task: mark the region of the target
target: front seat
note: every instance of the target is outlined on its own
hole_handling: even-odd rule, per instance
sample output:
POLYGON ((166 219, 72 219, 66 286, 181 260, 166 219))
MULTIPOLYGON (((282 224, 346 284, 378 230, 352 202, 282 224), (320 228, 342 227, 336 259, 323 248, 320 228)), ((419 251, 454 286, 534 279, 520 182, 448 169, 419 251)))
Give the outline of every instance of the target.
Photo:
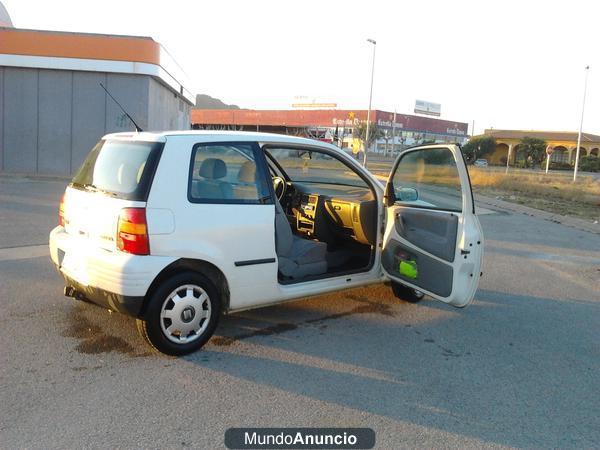
POLYGON ((255 161, 246 161, 240 168, 238 174, 238 183, 234 189, 235 199, 241 199, 255 200, 258 198, 257 185, 257 175, 255 161))
POLYGON ((291 279, 297 279, 312 275, 319 275, 327 272, 326 252, 328 244, 310 240, 303 239, 293 234, 291 227, 281 205, 277 199, 275 201, 275 225, 276 251, 278 258, 278 264, 279 272, 284 276, 291 279))
POLYGON ((227 168, 226 164, 223 160, 216 158, 206 158, 201 164, 198 173, 200 179, 193 182, 193 193, 196 198, 203 199, 232 199, 232 193, 231 184, 222 180, 227 174, 227 168))

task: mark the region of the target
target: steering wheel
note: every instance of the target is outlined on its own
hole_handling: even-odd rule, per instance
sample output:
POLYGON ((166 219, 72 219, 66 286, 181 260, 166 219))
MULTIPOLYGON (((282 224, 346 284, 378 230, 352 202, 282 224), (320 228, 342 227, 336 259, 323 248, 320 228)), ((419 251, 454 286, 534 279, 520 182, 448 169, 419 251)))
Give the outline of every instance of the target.
POLYGON ((286 191, 287 186, 285 181, 282 177, 278 176, 273 176, 275 177, 272 177, 273 186, 275 194, 278 200, 281 201, 286 191))

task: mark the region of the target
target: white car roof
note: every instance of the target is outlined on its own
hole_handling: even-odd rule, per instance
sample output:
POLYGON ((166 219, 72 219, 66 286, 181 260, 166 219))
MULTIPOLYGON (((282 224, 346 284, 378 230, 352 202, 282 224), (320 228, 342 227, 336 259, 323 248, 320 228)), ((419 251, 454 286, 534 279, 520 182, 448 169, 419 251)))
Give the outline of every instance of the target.
POLYGON ((251 141, 281 143, 317 145, 340 151, 339 147, 333 145, 325 142, 306 138, 280 134, 243 131, 213 130, 192 130, 176 131, 144 132, 129 132, 113 133, 105 135, 103 139, 135 140, 139 141, 158 142, 166 142, 168 137, 191 137, 196 136, 205 138, 207 142, 226 139, 233 141, 251 141))

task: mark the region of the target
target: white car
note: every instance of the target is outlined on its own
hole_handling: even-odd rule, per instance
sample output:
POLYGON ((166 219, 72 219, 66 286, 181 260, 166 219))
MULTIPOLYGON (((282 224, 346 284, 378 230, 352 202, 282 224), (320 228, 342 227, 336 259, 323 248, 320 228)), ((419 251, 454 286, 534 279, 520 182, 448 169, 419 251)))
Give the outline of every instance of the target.
POLYGON ((488 167, 488 161, 485 159, 478 159, 474 161, 473 165, 476 167, 488 167))
POLYGON ((123 133, 107 135, 95 146, 67 188, 60 205, 59 224, 50 234, 50 255, 65 281, 65 295, 137 317, 141 334, 159 351, 178 356, 199 349, 213 334, 220 315, 314 295, 390 280, 397 297, 416 302, 425 294, 460 308, 471 303, 478 285, 483 255, 483 235, 475 212, 467 170, 459 147, 452 145, 433 145, 405 150, 396 160, 385 188, 375 176, 339 148, 322 142, 282 135, 236 132, 193 131, 153 133, 123 133))

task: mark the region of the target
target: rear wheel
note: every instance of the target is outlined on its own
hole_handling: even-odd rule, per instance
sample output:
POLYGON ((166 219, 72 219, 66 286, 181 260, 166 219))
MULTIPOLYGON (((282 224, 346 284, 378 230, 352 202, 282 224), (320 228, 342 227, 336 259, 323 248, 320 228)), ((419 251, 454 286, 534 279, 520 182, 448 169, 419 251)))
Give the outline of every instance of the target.
POLYGON ((139 333, 155 348, 162 353, 175 356, 189 354, 201 348, 212 335, 218 322, 221 306, 221 301, 218 291, 212 282, 202 274, 191 272, 186 272, 174 276, 165 281, 154 293, 150 299, 144 319, 137 319, 139 333))
POLYGON ((418 303, 424 298, 425 294, 420 291, 406 286, 396 282, 392 281, 391 284, 392 290, 395 296, 400 300, 412 303, 418 303))

